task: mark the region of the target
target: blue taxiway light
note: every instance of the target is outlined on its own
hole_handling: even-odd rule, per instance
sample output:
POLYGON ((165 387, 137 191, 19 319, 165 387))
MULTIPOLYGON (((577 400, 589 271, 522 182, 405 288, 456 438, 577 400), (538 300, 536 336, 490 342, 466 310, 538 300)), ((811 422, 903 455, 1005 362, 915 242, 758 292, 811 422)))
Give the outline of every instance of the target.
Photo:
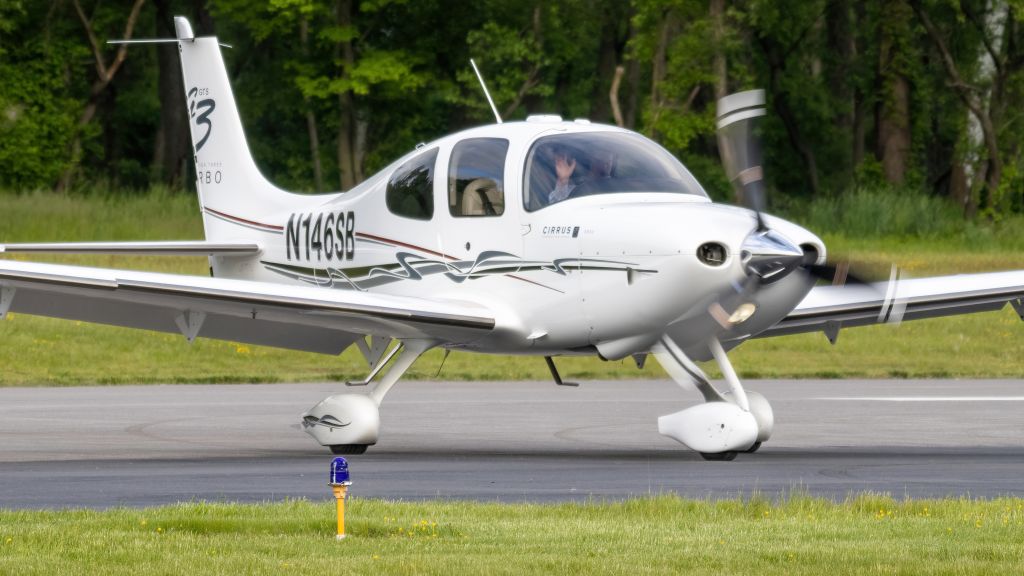
POLYGON ((351 483, 349 470, 347 461, 342 457, 335 457, 332 462, 331 466, 330 479, 329 485, 333 486, 350 485, 351 483))

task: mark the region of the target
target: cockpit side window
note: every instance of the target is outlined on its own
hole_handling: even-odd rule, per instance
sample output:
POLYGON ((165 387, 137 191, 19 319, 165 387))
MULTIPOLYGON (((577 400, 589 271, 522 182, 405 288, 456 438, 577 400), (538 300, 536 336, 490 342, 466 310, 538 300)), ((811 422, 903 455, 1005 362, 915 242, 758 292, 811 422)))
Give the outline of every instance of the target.
POLYGON ((688 194, 707 197, 706 193, 689 171, 668 152, 653 142, 636 134, 617 132, 588 132, 547 136, 537 140, 528 153, 525 170, 524 205, 529 212, 566 200, 596 194, 623 193, 669 193, 688 194))
POLYGON ((451 215, 459 217, 499 216, 503 214, 505 205, 503 179, 505 163, 509 144, 508 140, 493 138, 474 138, 461 141, 453 149, 449 168, 448 191, 448 202, 451 215))
POLYGON ((386 191, 386 204, 389 210, 396 215, 419 220, 430 220, 433 215, 433 175, 438 153, 436 148, 412 159, 395 170, 388 183, 386 191))

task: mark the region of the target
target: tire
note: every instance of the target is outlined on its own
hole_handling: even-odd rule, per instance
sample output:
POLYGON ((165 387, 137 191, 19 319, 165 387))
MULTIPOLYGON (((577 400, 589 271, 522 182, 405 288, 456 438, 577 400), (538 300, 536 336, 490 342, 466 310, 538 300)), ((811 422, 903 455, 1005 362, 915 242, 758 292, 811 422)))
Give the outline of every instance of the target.
POLYGON ((738 453, 739 452, 733 451, 726 451, 728 452, 714 453, 700 453, 702 458, 707 461, 731 461, 735 459, 738 453))
POLYGON ((332 453, 336 455, 356 455, 363 454, 367 451, 368 445, 364 444, 351 444, 347 445, 343 444, 337 445, 330 445, 329 448, 332 453))
POLYGON ((757 452, 762 445, 762 442, 755 442, 752 446, 744 451, 746 453, 752 453, 757 452))

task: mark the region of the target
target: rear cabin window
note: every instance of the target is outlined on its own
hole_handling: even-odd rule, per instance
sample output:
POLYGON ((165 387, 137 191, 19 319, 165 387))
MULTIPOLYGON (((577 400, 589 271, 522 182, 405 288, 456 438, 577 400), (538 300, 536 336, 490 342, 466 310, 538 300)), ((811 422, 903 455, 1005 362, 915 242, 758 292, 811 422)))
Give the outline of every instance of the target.
POLYGON ((458 217, 475 217, 498 216, 503 215, 505 204, 503 180, 505 162, 509 145, 508 140, 493 138, 475 138, 461 141, 454 147, 451 157, 448 185, 448 202, 451 215, 458 217))
POLYGON ((389 210, 396 215, 419 220, 430 220, 433 215, 433 175, 438 153, 436 148, 414 158, 397 169, 389 180, 386 191, 386 204, 389 210))

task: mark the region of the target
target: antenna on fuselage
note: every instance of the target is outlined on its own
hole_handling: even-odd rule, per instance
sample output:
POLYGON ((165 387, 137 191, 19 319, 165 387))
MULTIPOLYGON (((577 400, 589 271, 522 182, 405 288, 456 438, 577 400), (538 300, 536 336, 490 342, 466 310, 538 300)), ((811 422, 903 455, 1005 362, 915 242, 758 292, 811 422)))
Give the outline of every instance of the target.
POLYGON ((483 78, 474 60, 470 58, 470 62, 483 89, 484 93, 493 112, 497 123, 500 124, 503 122, 491 96, 487 88, 483 78))

